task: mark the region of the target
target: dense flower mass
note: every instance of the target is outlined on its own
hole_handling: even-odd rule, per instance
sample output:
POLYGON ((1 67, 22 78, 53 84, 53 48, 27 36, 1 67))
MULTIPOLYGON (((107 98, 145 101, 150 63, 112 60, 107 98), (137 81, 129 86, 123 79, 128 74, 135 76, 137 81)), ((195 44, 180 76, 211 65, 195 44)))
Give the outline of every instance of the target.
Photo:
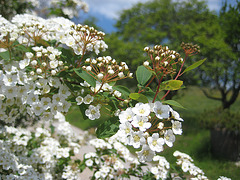
POLYGON ((33 131, 27 129, 21 128, 16 128, 8 126, 5 126, 0 129, 0 145, 1 149, 0 154, 0 169, 1 173, 0 178, 3 179, 77 179, 77 175, 79 172, 79 170, 74 168, 74 161, 70 159, 71 156, 79 152, 81 145, 83 141, 83 136, 76 137, 73 133, 71 128, 68 122, 66 122, 64 117, 62 114, 58 114, 54 117, 58 119, 58 125, 55 134, 51 134, 50 128, 42 128, 38 127, 33 131), (61 165, 60 162, 62 162, 62 167, 61 165))
MULTIPOLYGON (((178 178, 179 172, 171 172, 171 167, 168 161, 157 153, 164 151, 164 146, 172 147, 175 140, 175 135, 182 135, 182 119, 179 114, 170 107, 164 99, 170 90, 181 89, 182 81, 176 80, 181 74, 184 62, 179 53, 162 46, 157 45, 153 49, 145 48, 152 62, 146 61, 138 70, 136 74, 138 83, 138 93, 132 93, 127 87, 117 84, 117 81, 127 78, 134 78, 125 62, 118 62, 110 56, 96 57, 101 51, 105 51, 108 47, 104 41, 104 33, 86 25, 76 24, 69 20, 61 17, 46 19, 27 14, 15 15, 10 22, 0 16, 0 165, 0 179, 79 179, 79 175, 86 167, 94 171, 91 179, 117 179, 130 178, 134 176, 140 179, 159 179, 178 178), (89 133, 78 136, 72 129, 69 123, 64 119, 72 105, 78 106, 83 119, 95 120, 101 117, 105 121, 96 129, 94 136, 89 133), (95 151, 86 153, 81 161, 75 157, 83 143, 94 147, 95 151), (159 82, 155 93, 149 86, 155 78, 159 82), (137 151, 137 158, 132 155, 127 147, 128 145, 133 146, 137 151), (161 100, 157 98, 161 90, 168 90, 161 100), (164 80, 177 73, 176 79, 169 80, 163 85, 164 80), (178 73, 176 67, 179 62, 181 67, 178 73), (149 76, 142 76, 145 72, 149 76)), ((178 158, 177 165, 181 166, 183 172, 189 172, 193 179, 207 179, 202 170, 195 166, 192 159, 187 155, 177 151, 173 154, 178 158)), ((70 18, 76 11, 70 12, 67 5, 63 10, 70 18)), ((187 45, 184 49, 189 55, 193 53, 187 45)), ((83 1, 72 0, 67 2, 78 4, 83 1)), ((63 5, 61 1, 50 1, 53 3, 63 5)))
POLYGON ((141 151, 138 152, 138 156, 141 162, 151 161, 156 153, 163 151, 163 145, 165 144, 170 147, 172 147, 175 140, 175 135, 177 134, 182 135, 181 123, 182 119, 180 117, 176 118, 172 114, 179 114, 168 105, 165 105, 158 101, 154 103, 138 103, 132 108, 128 108, 124 111, 120 112, 119 117, 120 123, 119 130, 117 133, 121 139, 126 145, 130 145, 137 149, 141 147, 141 151))

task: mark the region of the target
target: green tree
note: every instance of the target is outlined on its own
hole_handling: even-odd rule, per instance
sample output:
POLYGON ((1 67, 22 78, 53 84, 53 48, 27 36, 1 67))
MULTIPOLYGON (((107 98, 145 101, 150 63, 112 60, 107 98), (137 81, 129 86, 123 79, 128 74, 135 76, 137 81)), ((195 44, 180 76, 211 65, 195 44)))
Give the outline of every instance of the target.
MULTIPOLYGON (((220 100, 222 103, 223 110, 229 108, 236 100, 239 94, 240 88, 240 45, 240 28, 240 2, 236 0, 236 5, 227 4, 227 0, 221 10, 218 20, 218 33, 215 32, 216 37, 211 42, 207 43, 203 43, 207 48, 211 48, 212 54, 208 53, 207 56, 211 60, 202 67, 204 71, 202 74, 202 83, 211 85, 211 87, 220 91, 220 97, 215 96, 204 90, 205 95, 211 99, 220 100), (206 46, 209 44, 211 46, 206 46), (219 40, 222 39, 222 41, 219 40)), ((204 39, 201 40, 204 41, 204 39)))
MULTIPOLYGON (((210 11, 207 6, 206 1, 196 0, 181 1, 177 2, 169 0, 153 0, 145 3, 139 3, 132 8, 123 11, 116 25, 117 29, 116 35, 123 43, 129 43, 140 44, 147 46, 154 44, 167 44, 172 48, 180 51, 180 45, 182 41, 200 45, 201 49, 201 55, 197 56, 198 59, 206 57, 208 59, 204 66, 198 71, 200 73, 192 72, 184 75, 183 77, 186 84, 198 84, 207 87, 211 87, 214 89, 218 89, 221 93, 221 97, 216 97, 205 91, 205 94, 209 97, 214 99, 221 100, 223 108, 229 108, 235 101, 238 95, 239 89, 239 70, 238 72, 239 65, 237 43, 239 43, 239 4, 235 7, 225 4, 219 16, 215 11, 210 11), (229 100, 229 95, 231 96, 229 100)), ((140 59, 144 58, 140 53, 139 58, 140 59)), ((189 64, 196 59, 190 59, 189 64)), ((135 63, 140 62, 135 58, 135 63)))

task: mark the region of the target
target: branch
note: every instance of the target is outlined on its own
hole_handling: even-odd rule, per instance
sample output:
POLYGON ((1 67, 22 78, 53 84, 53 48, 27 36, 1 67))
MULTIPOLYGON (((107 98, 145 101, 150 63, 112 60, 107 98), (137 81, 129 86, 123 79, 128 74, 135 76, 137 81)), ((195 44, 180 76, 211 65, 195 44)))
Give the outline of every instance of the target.
POLYGON ((210 95, 207 91, 202 88, 201 89, 202 91, 207 98, 215 100, 219 100, 222 101, 222 98, 215 97, 210 95))

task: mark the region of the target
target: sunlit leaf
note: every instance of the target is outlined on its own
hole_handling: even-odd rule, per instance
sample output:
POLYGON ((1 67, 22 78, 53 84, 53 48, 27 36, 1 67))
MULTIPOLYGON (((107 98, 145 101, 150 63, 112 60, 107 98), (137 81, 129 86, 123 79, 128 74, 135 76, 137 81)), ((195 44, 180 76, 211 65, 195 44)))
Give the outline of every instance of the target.
POLYGON ((136 73, 136 77, 139 84, 141 85, 145 85, 150 78, 151 78, 152 74, 147 68, 143 66, 139 66, 137 69, 136 73))
POLYGON ((163 90, 176 90, 180 89, 183 84, 183 81, 179 80, 168 80, 170 81, 166 81, 161 84, 160 89, 163 90))
POLYGON ((185 109, 181 104, 176 101, 172 100, 165 100, 167 101, 163 101, 163 103, 168 104, 172 106, 173 106, 185 109))
POLYGON ((96 80, 89 74, 85 71, 79 68, 80 69, 73 69, 75 73, 89 84, 93 87, 97 86, 96 85, 96 80))
POLYGON ((148 99, 145 95, 137 93, 131 93, 129 96, 130 98, 139 102, 146 103, 148 103, 148 99))
POLYGON ((203 64, 205 60, 206 62, 206 58, 202 60, 200 60, 198 61, 186 68, 183 73, 184 73, 191 70, 196 68, 202 64, 202 62, 203 64))

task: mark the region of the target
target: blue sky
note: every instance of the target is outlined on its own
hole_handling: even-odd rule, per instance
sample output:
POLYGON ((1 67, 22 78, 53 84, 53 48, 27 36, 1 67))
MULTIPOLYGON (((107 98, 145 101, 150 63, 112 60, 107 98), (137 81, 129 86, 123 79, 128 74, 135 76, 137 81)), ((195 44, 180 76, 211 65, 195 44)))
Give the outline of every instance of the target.
MULTIPOLYGON (((119 12, 123 11, 122 10, 131 8, 133 5, 139 2, 146 2, 149 0, 84 0, 89 6, 89 12, 86 14, 81 13, 80 16, 81 21, 89 16, 91 16, 96 17, 98 21, 97 24, 100 27, 105 31, 103 32, 109 33, 115 30, 114 25, 119 16, 119 12)), ((210 10, 220 11, 219 10, 222 4, 222 0, 207 0, 207 4, 208 4, 210 10)), ((236 0, 228 0, 228 2, 232 3, 236 0)))

